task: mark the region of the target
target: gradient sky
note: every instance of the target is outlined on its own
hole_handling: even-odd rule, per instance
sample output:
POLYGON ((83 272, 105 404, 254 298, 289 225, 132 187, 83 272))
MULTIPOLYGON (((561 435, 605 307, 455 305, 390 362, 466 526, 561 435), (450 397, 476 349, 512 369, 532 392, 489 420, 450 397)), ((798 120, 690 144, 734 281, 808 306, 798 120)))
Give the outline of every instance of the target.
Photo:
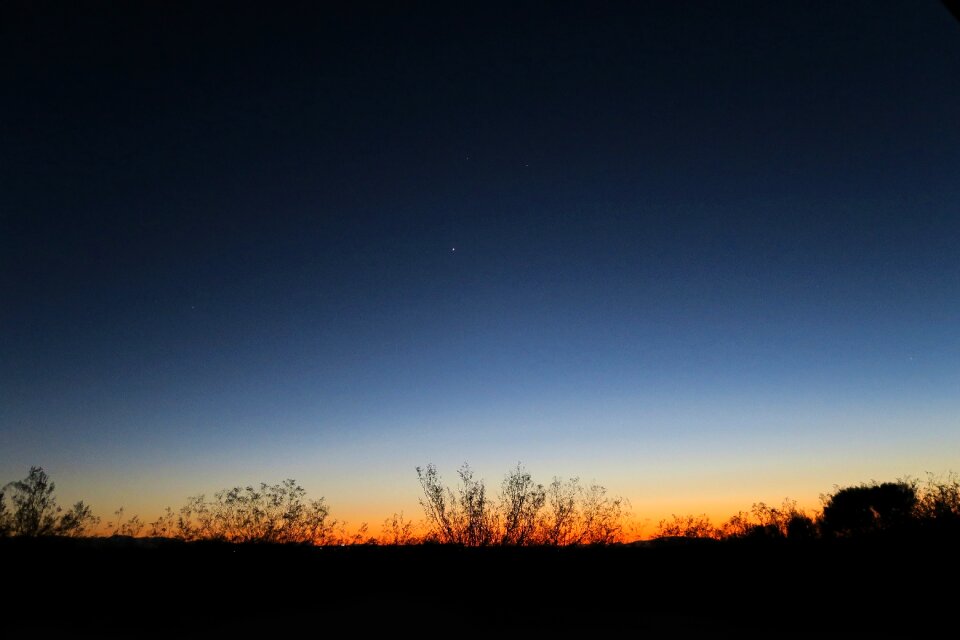
POLYGON ((324 10, 229 3, 187 10, 162 2, 84 10, 5 2, 0 19, 0 482, 21 478, 32 464, 43 465, 58 483, 61 502, 84 498, 104 517, 121 505, 147 519, 199 492, 291 477, 330 502, 335 516, 374 526, 396 510, 420 518, 415 466, 435 462, 448 480, 465 460, 493 485, 519 460, 545 483, 555 474, 596 480, 629 499, 639 520, 703 510, 718 516, 789 495, 810 506, 833 485, 960 469, 960 26, 937 2, 566 3, 358 8, 357 3, 322 3, 324 10))

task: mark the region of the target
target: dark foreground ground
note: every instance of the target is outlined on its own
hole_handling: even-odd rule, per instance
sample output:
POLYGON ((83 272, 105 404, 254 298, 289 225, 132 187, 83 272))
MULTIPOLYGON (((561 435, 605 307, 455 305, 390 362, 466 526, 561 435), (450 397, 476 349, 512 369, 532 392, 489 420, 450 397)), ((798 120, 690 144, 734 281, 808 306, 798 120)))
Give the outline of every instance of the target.
POLYGON ((952 539, 933 542, 886 540, 850 543, 726 543, 667 541, 651 545, 586 548, 465 549, 432 546, 315 548, 292 546, 235 545, 116 538, 80 540, 0 540, 0 560, 5 591, 3 629, 37 637, 64 636, 203 638, 258 635, 269 638, 387 634, 445 638, 488 632, 503 637, 591 637, 598 632, 618 632, 634 638, 650 632, 678 637, 822 637, 933 636, 945 623, 948 637, 957 632, 960 607, 960 552, 952 539))

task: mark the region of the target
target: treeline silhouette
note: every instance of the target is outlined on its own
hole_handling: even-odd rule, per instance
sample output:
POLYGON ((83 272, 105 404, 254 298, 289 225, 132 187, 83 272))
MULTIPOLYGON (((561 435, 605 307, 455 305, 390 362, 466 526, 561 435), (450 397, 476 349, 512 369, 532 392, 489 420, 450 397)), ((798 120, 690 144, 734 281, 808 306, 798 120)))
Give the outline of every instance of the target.
MULTIPOLYGON (((434 464, 415 469, 423 494, 420 501, 425 517, 418 525, 397 512, 383 522, 379 536, 369 535, 366 523, 350 534, 345 523, 333 518, 324 499, 307 499, 306 491, 290 478, 278 484, 238 487, 218 491, 209 499, 202 495, 192 497, 177 511, 169 507, 154 521, 145 523, 136 515, 126 518, 123 507, 114 512, 115 519, 100 528, 101 521, 82 500, 64 510, 56 503, 55 484, 41 467, 33 466, 25 478, 6 484, 0 492, 0 537, 78 537, 104 535, 234 543, 293 543, 319 546, 348 545, 445 545, 469 547, 568 546, 607 545, 627 542, 628 518, 625 499, 609 496, 603 485, 581 483, 580 479, 554 477, 549 484, 539 484, 521 464, 508 471, 494 494, 466 463, 457 470, 455 485, 446 485, 434 464)), ((821 495, 822 510, 808 513, 790 499, 775 507, 761 502, 715 526, 706 515, 676 515, 659 523, 652 542, 703 539, 722 541, 874 539, 886 536, 955 536, 960 533, 960 476, 953 472, 943 476, 928 475, 925 481, 910 479, 835 488, 833 492, 821 495)))

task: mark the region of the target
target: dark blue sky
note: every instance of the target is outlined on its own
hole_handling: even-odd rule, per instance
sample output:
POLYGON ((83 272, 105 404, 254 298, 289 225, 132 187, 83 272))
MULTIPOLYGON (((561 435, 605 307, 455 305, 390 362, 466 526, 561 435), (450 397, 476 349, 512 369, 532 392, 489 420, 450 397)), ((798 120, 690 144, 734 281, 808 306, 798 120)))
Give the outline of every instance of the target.
POLYGON ((296 475, 361 514, 416 498, 416 464, 473 462, 493 480, 519 458, 541 474, 596 476, 642 505, 667 498, 722 504, 766 491, 814 496, 834 483, 957 467, 960 422, 960 26, 938 2, 663 2, 387 7, 323 3, 323 9, 227 3, 186 10, 158 3, 84 9, 9 2, 0 21, 0 462, 4 482, 38 463, 111 508, 151 490, 150 506, 223 485, 296 475))

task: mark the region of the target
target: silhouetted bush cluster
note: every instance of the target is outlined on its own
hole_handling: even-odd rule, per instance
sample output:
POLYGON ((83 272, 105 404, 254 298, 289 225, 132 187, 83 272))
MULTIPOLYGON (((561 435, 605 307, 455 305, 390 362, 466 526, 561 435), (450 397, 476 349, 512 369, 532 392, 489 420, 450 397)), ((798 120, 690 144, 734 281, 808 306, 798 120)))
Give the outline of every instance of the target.
POLYGON ((850 487, 837 488, 833 493, 822 495, 823 510, 818 513, 809 514, 798 508, 795 501, 786 500, 779 509, 762 503, 755 503, 750 511, 738 513, 719 526, 714 526, 706 515, 694 516, 677 516, 659 523, 656 537, 674 537, 728 539, 779 539, 784 540, 841 539, 920 534, 960 534, 960 476, 950 474, 943 478, 930 475, 925 483, 909 479, 883 483, 872 482, 850 487))
POLYGON ((306 543, 322 545, 340 541, 335 538, 337 521, 331 519, 328 507, 323 498, 312 500, 306 499, 306 491, 293 480, 289 479, 279 484, 239 487, 218 491, 210 501, 204 495, 194 496, 176 514, 169 507, 162 516, 150 524, 150 535, 173 537, 185 540, 210 540, 241 543, 306 543))
MULTIPOLYGON (((134 537, 144 534, 190 541, 207 540, 235 543, 292 543, 321 545, 364 544, 400 545, 434 543, 477 547, 498 545, 515 546, 547 545, 554 546, 610 544, 624 541, 626 513, 624 499, 608 496, 605 488, 597 484, 585 485, 576 478, 555 478, 547 485, 540 484, 519 464, 505 475, 495 496, 465 463, 458 471, 455 486, 445 486, 435 465, 415 469, 423 492, 424 521, 419 527, 398 512, 384 521, 379 538, 368 536, 365 523, 354 534, 347 533, 346 523, 333 519, 324 499, 308 500, 304 489, 291 479, 272 485, 236 487, 219 491, 209 500, 203 495, 192 497, 177 512, 168 507, 154 522, 145 523, 136 515, 125 519, 123 508, 118 509, 104 531, 98 529, 100 520, 82 500, 65 510, 56 504, 55 485, 41 467, 31 467, 26 478, 6 484, 0 492, 0 537, 82 536, 107 534, 134 537)), ((910 479, 843 487, 821 496, 822 511, 807 513, 789 499, 776 508, 760 502, 715 526, 706 515, 675 516, 660 522, 654 537, 729 540, 836 540, 899 536, 960 536, 960 475, 950 474, 944 477, 929 475, 925 482, 910 479)))
POLYGON ((489 497, 483 480, 476 480, 467 464, 458 469, 459 484, 454 488, 443 485, 436 466, 416 469, 424 494, 421 500, 428 523, 427 541, 473 546, 501 545, 552 545, 607 544, 623 541, 624 499, 607 497, 605 488, 599 485, 582 486, 577 478, 562 479, 556 476, 548 486, 535 483, 530 474, 519 465, 505 475, 497 497, 489 497))

